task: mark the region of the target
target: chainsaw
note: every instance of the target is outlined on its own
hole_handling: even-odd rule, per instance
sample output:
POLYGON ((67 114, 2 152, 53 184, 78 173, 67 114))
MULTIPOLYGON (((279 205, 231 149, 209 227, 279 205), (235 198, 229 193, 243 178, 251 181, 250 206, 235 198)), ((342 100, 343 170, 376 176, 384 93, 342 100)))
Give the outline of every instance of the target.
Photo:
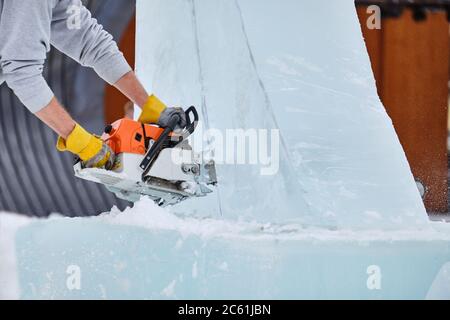
POLYGON ((101 139, 106 142, 116 155, 116 164, 112 170, 85 168, 80 160, 74 166, 76 177, 103 185, 119 198, 132 202, 139 201, 142 196, 147 196, 163 207, 177 204, 189 198, 205 196, 212 192, 211 188, 217 184, 217 179, 214 160, 205 161, 203 155, 193 151, 188 139, 196 130, 199 118, 196 108, 191 106, 186 112, 187 126, 181 131, 175 130, 180 120, 179 115, 174 115, 165 129, 153 124, 145 124, 129 119, 121 119, 106 127, 101 139), (175 161, 175 157, 180 160, 175 161))

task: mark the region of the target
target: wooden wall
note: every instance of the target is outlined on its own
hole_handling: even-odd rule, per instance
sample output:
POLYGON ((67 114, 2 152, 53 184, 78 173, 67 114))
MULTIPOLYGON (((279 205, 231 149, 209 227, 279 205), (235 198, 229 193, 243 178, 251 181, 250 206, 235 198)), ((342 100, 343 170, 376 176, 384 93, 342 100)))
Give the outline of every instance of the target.
POLYGON ((365 8, 358 8, 361 23, 377 81, 378 90, 381 98, 393 122, 412 168, 414 176, 424 183, 429 188, 424 201, 429 212, 443 213, 448 211, 447 196, 447 142, 449 46, 449 25, 444 12, 429 13, 427 21, 419 22, 414 21, 411 10, 407 10, 399 19, 388 18, 383 20, 381 30, 369 30, 366 26, 367 13, 365 8))
MULTIPOLYGON (((448 212, 447 195, 447 123, 449 52, 449 27, 445 13, 430 13, 427 20, 423 22, 415 22, 410 11, 405 12, 401 18, 383 20, 381 30, 368 30, 366 26, 368 15, 365 8, 359 6, 358 11, 376 79, 379 93, 393 122, 412 168, 414 176, 420 180, 429 188, 424 202, 429 212, 448 212)), ((129 101, 115 89, 109 86, 105 99, 105 120, 110 123, 124 116, 124 105, 129 101)), ((119 45, 130 64, 134 66, 135 44, 135 21, 134 18, 119 45)))

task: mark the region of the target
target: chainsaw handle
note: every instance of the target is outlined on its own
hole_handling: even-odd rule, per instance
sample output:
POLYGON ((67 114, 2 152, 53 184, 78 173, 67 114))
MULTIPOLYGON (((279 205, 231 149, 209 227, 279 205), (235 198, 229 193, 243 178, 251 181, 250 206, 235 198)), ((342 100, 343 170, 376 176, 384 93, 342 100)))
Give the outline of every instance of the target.
POLYGON ((188 135, 192 135, 194 133, 199 122, 199 115, 195 107, 193 106, 190 107, 190 108, 186 110, 185 115, 186 113, 186 119, 187 123, 186 130, 188 133, 188 135), (191 116, 192 114, 193 118, 192 120, 191 116))
POLYGON ((170 131, 174 131, 177 127, 181 120, 181 118, 178 114, 174 114, 169 121, 167 126, 166 129, 170 129, 170 131))
POLYGON ((166 147, 171 145, 175 146, 185 139, 187 139, 190 135, 194 133, 199 121, 199 116, 196 108, 193 106, 186 110, 186 119, 187 125, 184 132, 182 136, 180 136, 178 141, 174 141, 170 142, 173 137, 171 137, 171 134, 176 128, 180 122, 181 119, 179 115, 174 114, 169 121, 168 126, 164 130, 158 139, 151 147, 147 152, 144 157, 143 161, 141 162, 140 167, 143 171, 142 177, 142 181, 145 181, 145 177, 151 169, 154 162, 158 157, 161 151, 166 147))
MULTIPOLYGON (((188 136, 194 133, 199 121, 199 115, 195 107, 193 106, 192 106, 185 111, 186 120, 186 124, 185 133, 187 132, 187 136, 188 136)), ((175 113, 169 121, 167 128, 169 128, 173 131, 174 131, 180 122, 182 118, 178 115, 176 114, 175 113)))
POLYGON ((144 171, 142 175, 142 179, 144 182, 145 177, 150 170, 154 162, 164 148, 166 141, 170 141, 170 133, 174 130, 170 127, 174 127, 178 124, 180 120, 178 115, 172 117, 167 128, 165 128, 163 132, 160 136, 146 153, 144 158, 139 167, 144 171))

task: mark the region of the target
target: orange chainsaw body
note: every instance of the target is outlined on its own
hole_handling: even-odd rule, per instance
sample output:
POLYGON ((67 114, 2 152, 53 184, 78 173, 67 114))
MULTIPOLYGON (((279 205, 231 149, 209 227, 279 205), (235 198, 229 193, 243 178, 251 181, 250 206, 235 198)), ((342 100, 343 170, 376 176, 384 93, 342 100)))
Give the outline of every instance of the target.
POLYGON ((164 130, 156 125, 145 124, 129 119, 121 119, 106 128, 102 138, 116 154, 126 153, 144 155, 147 151, 146 142, 148 143, 149 139, 156 141, 161 135, 164 130))

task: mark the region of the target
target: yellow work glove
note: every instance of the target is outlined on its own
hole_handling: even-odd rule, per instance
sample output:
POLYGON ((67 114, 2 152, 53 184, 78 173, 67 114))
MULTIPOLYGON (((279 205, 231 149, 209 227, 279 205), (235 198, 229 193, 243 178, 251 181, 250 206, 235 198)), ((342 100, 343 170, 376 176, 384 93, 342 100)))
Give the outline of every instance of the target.
POLYGON ((90 168, 103 168, 109 170, 114 167, 115 156, 114 153, 106 143, 96 136, 89 133, 77 124, 75 128, 66 140, 61 137, 58 138, 56 149, 61 152, 68 151, 78 156, 82 161, 84 166, 90 168))
POLYGON ((177 129, 184 129, 187 124, 186 114, 182 108, 169 108, 154 95, 151 95, 144 106, 141 114, 138 121, 145 124, 156 124, 163 128, 167 127, 169 123, 172 116, 177 115, 181 118, 177 129))
POLYGON ((147 124, 158 124, 158 122, 162 113, 167 109, 167 106, 154 95, 151 95, 148 99, 146 103, 142 108, 142 112, 139 118, 139 122, 147 124))

